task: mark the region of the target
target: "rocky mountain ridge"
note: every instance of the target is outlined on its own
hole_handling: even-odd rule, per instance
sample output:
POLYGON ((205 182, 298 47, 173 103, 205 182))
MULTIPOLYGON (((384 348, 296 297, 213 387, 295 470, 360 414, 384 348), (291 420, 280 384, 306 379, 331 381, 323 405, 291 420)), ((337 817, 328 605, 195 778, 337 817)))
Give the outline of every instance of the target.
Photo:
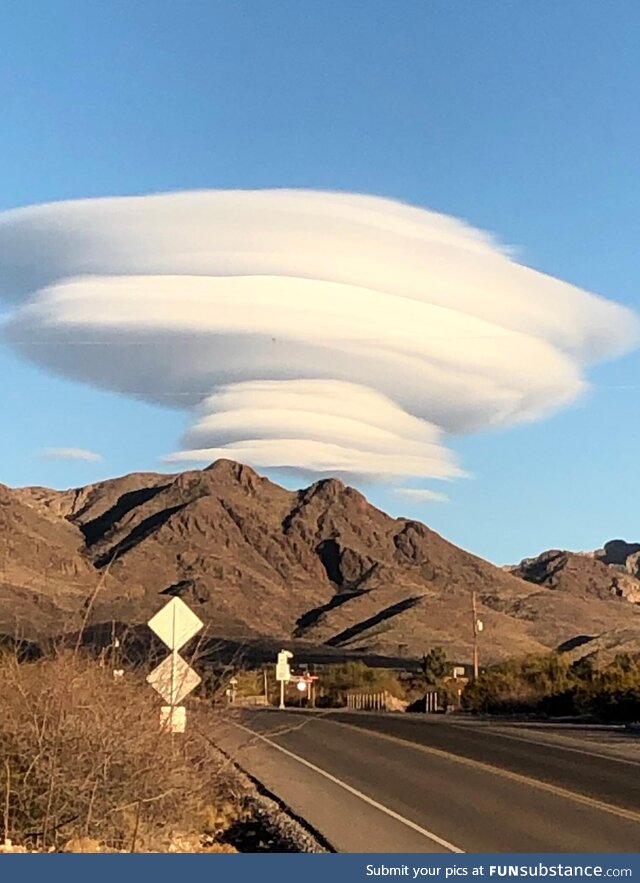
POLYGON ((617 631, 640 633, 640 605, 635 602, 635 576, 626 570, 632 550, 620 564, 621 549, 604 547, 606 561, 567 553, 546 553, 507 572, 451 544, 419 521, 389 516, 372 506, 360 492, 330 478, 298 491, 288 491, 240 464, 221 459, 206 469, 173 474, 138 473, 67 491, 0 486, 0 631, 33 639, 111 620, 142 624, 172 595, 180 596, 197 611, 209 634, 242 642, 262 637, 355 653, 416 657, 434 644, 443 644, 455 659, 469 659, 471 644, 470 593, 475 590, 485 627, 481 652, 483 663, 529 652, 541 652, 582 635, 592 638, 617 631))
POLYGON ((588 552, 574 552, 563 550, 548 550, 533 558, 526 558, 517 565, 505 568, 507 572, 538 585, 564 590, 585 587, 593 594, 603 598, 613 596, 622 598, 634 604, 640 604, 640 544, 617 539, 606 543, 602 549, 588 552))

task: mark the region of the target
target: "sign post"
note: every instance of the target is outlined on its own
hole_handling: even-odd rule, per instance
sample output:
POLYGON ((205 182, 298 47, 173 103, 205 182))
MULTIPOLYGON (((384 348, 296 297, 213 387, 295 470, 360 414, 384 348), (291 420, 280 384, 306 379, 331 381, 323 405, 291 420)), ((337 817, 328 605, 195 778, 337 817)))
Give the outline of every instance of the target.
POLYGON ((285 683, 291 680, 291 671, 289 661, 294 656, 291 652, 283 649, 278 654, 276 668, 276 679, 280 684, 280 700, 279 709, 285 709, 284 696, 285 683))
POLYGON ((186 724, 186 709, 179 704, 201 681, 200 677, 185 661, 178 652, 203 626, 202 622, 179 597, 175 597, 150 619, 147 626, 165 643, 171 652, 169 656, 148 675, 146 680, 160 695, 167 704, 161 708, 161 726, 172 733, 184 733, 186 724))

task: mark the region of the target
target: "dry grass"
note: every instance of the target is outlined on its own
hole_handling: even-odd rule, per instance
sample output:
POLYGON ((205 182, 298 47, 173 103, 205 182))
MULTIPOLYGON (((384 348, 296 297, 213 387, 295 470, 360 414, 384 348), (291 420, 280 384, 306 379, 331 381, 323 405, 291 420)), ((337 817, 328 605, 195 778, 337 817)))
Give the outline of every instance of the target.
POLYGON ((4 829, 0 834, 19 844, 44 851, 67 849, 74 840, 79 850, 111 849, 131 851, 169 851, 176 836, 200 835, 208 827, 218 831, 235 820, 240 800, 233 776, 211 744, 188 726, 186 734, 172 736, 160 730, 158 703, 153 691, 133 671, 115 683, 110 669, 75 652, 23 665, 10 654, 0 658, 0 676, 3 686, 0 699, 0 797, 4 829))

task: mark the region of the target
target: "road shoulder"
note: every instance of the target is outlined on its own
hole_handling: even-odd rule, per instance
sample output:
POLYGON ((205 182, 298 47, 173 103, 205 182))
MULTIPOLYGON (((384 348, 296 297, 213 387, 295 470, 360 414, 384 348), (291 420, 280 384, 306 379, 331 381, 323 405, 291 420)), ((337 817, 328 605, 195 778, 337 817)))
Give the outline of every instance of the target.
POLYGON ((453 843, 449 849, 433 835, 413 823, 382 807, 331 775, 312 768, 312 760, 296 757, 293 752, 287 752, 238 722, 227 720, 221 724, 216 735, 216 743, 244 770, 282 800, 293 813, 301 817, 340 853, 432 853, 458 851, 453 843))

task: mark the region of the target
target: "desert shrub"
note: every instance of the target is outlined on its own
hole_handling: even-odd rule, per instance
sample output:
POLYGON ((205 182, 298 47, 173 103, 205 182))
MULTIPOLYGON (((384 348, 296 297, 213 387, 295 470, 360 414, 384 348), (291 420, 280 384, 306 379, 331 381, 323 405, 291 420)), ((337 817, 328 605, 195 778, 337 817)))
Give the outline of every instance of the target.
POLYGON ((404 689, 395 673, 387 669, 371 667, 360 661, 349 661, 344 663, 327 666, 323 671, 319 683, 317 703, 319 707, 344 704, 346 695, 350 692, 375 693, 384 691, 398 698, 404 698, 404 689))
POLYGON ((607 722, 640 722, 640 685, 620 688, 599 691, 591 698, 590 709, 595 716, 607 722))
POLYGON ((472 711, 492 713, 527 712, 555 716, 588 715, 604 721, 629 721, 640 720, 640 661, 629 654, 620 654, 606 667, 598 669, 592 659, 584 658, 572 664, 558 653, 509 661, 490 668, 469 684, 463 694, 463 706, 472 711))
POLYGON ((160 849, 174 831, 191 831, 198 823, 204 808, 231 793, 234 785, 222 766, 222 758, 192 725, 186 733, 173 736, 160 730, 157 696, 133 671, 114 683, 111 668, 98 666, 97 660, 68 653, 24 665, 11 655, 0 658, 0 677, 4 686, 0 698, 0 802, 3 808, 4 835, 19 843, 43 849, 60 849, 71 839, 88 838, 115 849, 160 849))
POLYGON ((268 694, 275 697, 278 691, 278 685, 275 679, 273 665, 267 669, 237 669, 234 674, 236 681, 236 691, 238 696, 264 696, 265 676, 265 670, 267 674, 267 688, 268 694))
POLYGON ((598 718, 607 721, 616 721, 625 722, 640 721, 640 660, 626 653, 617 655, 611 664, 599 673, 584 690, 584 701, 591 713, 598 718))
POLYGON ((423 655, 420 666, 426 685, 433 686, 440 686, 446 675, 450 674, 451 666, 445 651, 442 647, 437 646, 430 649, 427 653, 423 655))
POLYGON ((557 654, 551 654, 544 656, 529 656, 522 659, 509 661, 492 667, 480 675, 478 679, 470 682, 463 694, 464 706, 475 711, 494 713, 519 713, 536 711, 545 697, 561 693, 569 689, 572 683, 569 663, 557 654))
POLYGON ((407 712, 423 712, 425 708, 425 693, 432 692, 434 688, 438 690, 440 707, 444 709, 458 706, 458 684, 450 680, 453 666, 444 649, 439 646, 435 646, 422 656, 419 665, 419 671, 405 673, 402 679, 405 697, 408 702, 407 712))

